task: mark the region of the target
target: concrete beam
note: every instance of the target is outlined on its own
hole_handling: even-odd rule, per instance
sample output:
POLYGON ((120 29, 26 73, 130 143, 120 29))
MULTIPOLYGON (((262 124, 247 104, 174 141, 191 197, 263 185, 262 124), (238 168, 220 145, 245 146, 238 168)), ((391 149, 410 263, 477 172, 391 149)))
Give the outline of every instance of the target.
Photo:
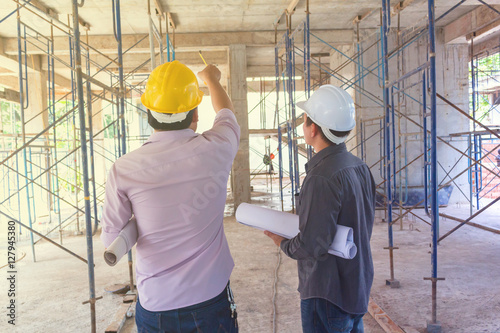
POLYGON ((52 8, 46 6, 39 1, 37 0, 31 0, 30 5, 36 8, 48 17, 51 18, 58 20, 59 20, 59 15, 57 11, 52 8))
MULTIPOLYGON (((262 46, 273 47, 275 39, 275 31, 259 31, 257 32, 228 32, 206 33, 188 33, 182 34, 176 33, 175 38, 176 52, 197 51, 201 49, 203 52, 227 50, 228 45, 233 44, 242 44, 248 46, 262 46)), ((311 32, 326 42, 336 44, 345 44, 352 43, 353 39, 353 30, 312 30, 311 32)), ((112 35, 107 35, 103 36, 89 36, 89 44, 96 49, 105 54, 115 54, 117 51, 116 41, 112 35)), ((145 38, 129 52, 132 53, 149 53, 150 51, 148 38, 143 35, 122 35, 123 50, 126 50, 143 38, 145 38)), ((68 41, 66 37, 54 37, 54 44, 55 54, 60 55, 69 53, 68 46, 68 41)), ((4 38, 4 52, 8 55, 17 55, 17 38, 4 38)), ((33 47, 28 49, 28 54, 42 54, 45 52, 33 47)), ((283 31, 277 32, 281 35, 283 31)))
POLYGON ((0 99, 6 100, 6 101, 19 103, 20 99, 20 95, 19 92, 16 91, 11 89, 5 89, 2 91, 0 91, 0 99))
POLYGON ((1 76, 0 79, 0 86, 3 86, 13 90, 18 91, 19 89, 19 80, 17 76, 1 76))
MULTIPOLYGON (((127 54, 123 55, 124 71, 126 72, 137 68, 150 58, 150 55, 145 53, 144 54, 137 53, 133 54, 127 54)), ((176 59, 187 65, 199 65, 203 64, 198 52, 176 52, 176 59)), ((204 57, 207 62, 213 64, 226 64, 228 60, 227 57, 227 51, 216 51, 212 52, 208 52, 204 53, 204 57)), ((105 57, 99 54, 91 55, 92 62, 93 61, 103 66, 107 65, 110 61, 105 57)), ((67 68, 67 66, 60 62, 56 61, 54 65, 56 70, 63 68, 67 68)), ((69 64, 69 55, 60 55, 59 58, 69 64)), ((114 63, 113 63, 106 67, 111 70, 115 70, 119 67, 114 63)), ((43 56, 44 60, 43 70, 47 70, 47 56, 43 56)), ((156 58, 156 63, 160 64, 160 57, 158 54, 156 58)), ((147 72, 151 71, 149 65, 147 65, 147 72)))
MULTIPOLYGON (((483 5, 466 14, 444 27, 444 43, 467 43, 466 37, 476 32, 476 37, 487 33, 492 29, 497 29, 500 24, 500 15, 486 6, 483 5)), ((500 11, 500 5, 495 5, 494 8, 500 11)))
POLYGON ((498 52, 498 47, 500 43, 500 34, 495 34, 490 37, 485 39, 481 39, 478 43, 474 42, 473 52, 473 56, 480 56, 483 54, 491 54, 495 52, 498 52))
MULTIPOLYGON (((12 72, 17 73, 19 72, 19 67, 17 59, 17 53, 18 55, 17 46, 17 38, 15 38, 16 43, 15 41, 16 46, 15 47, 15 51, 10 54, 6 54, 4 51, 7 43, 7 39, 3 38, 0 37, 0 67, 8 70, 12 72)), ((28 64, 28 71, 32 71, 30 64, 28 64)))
MULTIPOLYGON (((19 91, 18 77, 19 69, 18 61, 16 56, 8 55, 2 53, 0 48, 0 67, 9 71, 12 72, 12 76, 10 75, 6 75, 7 78, 3 77, 0 81, 0 83, 13 89, 19 91), (10 78, 14 76, 14 80, 10 78), (17 84, 14 82, 17 81, 17 84)), ((28 74, 32 74, 43 70, 42 66, 46 67, 46 61, 41 61, 40 57, 34 54, 33 58, 30 58, 28 62, 27 67, 28 74), (33 69, 33 63, 36 66, 33 69)), ((56 85, 69 88, 71 85, 70 80, 59 74, 55 74, 55 81, 56 85)))

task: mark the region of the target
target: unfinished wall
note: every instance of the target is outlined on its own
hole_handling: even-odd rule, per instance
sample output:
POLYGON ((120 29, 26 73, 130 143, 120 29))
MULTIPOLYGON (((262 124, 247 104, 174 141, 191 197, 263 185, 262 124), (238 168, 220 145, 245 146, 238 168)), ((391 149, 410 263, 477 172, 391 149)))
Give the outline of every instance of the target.
MULTIPOLYGON (((420 72, 397 85, 390 92, 390 98, 394 98, 396 113, 395 121, 396 127, 396 171, 408 163, 409 167, 396 176, 398 186, 408 183, 408 186, 424 186, 423 137, 423 105, 422 82, 424 72, 420 72)), ((380 136, 374 133, 381 130, 385 120, 380 118, 384 116, 383 104, 381 43, 373 46, 374 42, 379 36, 374 36, 362 44, 363 59, 357 62, 364 64, 363 72, 359 72, 360 66, 356 67, 360 89, 356 94, 357 113, 363 128, 365 139, 373 135, 364 146, 367 164, 371 167, 377 184, 382 182, 384 170, 379 169, 384 166, 377 162, 385 152, 380 136)), ((458 44, 444 45, 442 30, 438 30, 436 38, 436 74, 437 93, 448 99, 461 109, 468 111, 468 50, 467 45, 458 44)), ((467 168, 467 159, 461 155, 459 151, 466 151, 466 142, 453 139, 452 143, 449 134, 468 131, 468 120, 446 103, 439 99, 437 101, 438 129, 438 180, 440 184, 448 181, 467 168), (446 144, 450 143, 453 147, 446 144)), ((398 78, 425 63, 428 58, 428 49, 427 36, 424 35, 405 47, 402 52, 391 57, 389 61, 389 77, 387 81, 391 83, 398 78)), ((458 187, 466 194, 468 193, 467 172, 452 183, 454 189, 449 203, 466 202, 467 198, 459 192, 458 187)), ((393 32, 389 39, 389 53, 397 47, 397 35, 393 32)), ((404 40, 409 40, 412 36, 402 34, 400 43, 404 40)), ((425 83, 428 90, 428 74, 426 73, 425 83)), ((431 104, 427 95, 427 108, 431 104)), ((430 131, 430 117, 428 117, 428 128, 430 131)), ((359 132, 361 124, 357 124, 359 132)))

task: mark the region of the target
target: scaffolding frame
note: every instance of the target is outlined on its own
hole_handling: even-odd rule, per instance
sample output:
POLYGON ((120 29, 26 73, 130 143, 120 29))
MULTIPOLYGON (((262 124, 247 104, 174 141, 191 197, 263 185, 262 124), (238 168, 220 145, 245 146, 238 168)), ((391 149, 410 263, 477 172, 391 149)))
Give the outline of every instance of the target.
MULTIPOLYGON (((90 45, 87 31, 85 42, 80 34, 78 8, 84 5, 72 0, 73 20, 72 25, 41 15, 29 1, 12 0, 17 4, 17 9, 2 19, 0 23, 17 12, 17 28, 20 100, 19 105, 20 122, 16 120, 16 112, 11 104, 12 134, 1 133, 4 148, 1 155, 0 168, 7 183, 3 190, 9 195, 0 202, 0 214, 19 225, 19 236, 24 228, 29 231, 32 260, 36 262, 35 245, 43 239, 67 252, 87 264, 89 281, 89 299, 82 304, 90 304, 92 333, 96 331, 95 303, 100 297, 96 297, 92 237, 97 230, 99 217, 97 208, 104 198, 104 187, 96 185, 94 162, 97 154, 103 160, 111 163, 126 152, 131 140, 146 140, 142 137, 127 138, 127 107, 146 112, 126 100, 128 94, 140 93, 147 76, 137 84, 127 82, 136 72, 143 68, 159 54, 162 60, 165 50, 169 61, 175 59, 174 46, 168 34, 170 17, 166 20, 167 36, 160 31, 159 52, 151 45, 152 54, 141 64, 125 75, 123 65, 123 55, 139 44, 145 37, 126 50, 122 51, 120 0, 112 0, 112 11, 114 36, 117 43, 117 56, 114 60, 90 45), (28 67, 30 47, 47 56, 47 107, 29 119, 25 119, 25 111, 30 104, 28 77, 29 72, 37 69, 28 67), (81 214, 85 219, 87 259, 81 257, 63 245, 63 229, 76 222, 76 229, 80 231, 79 218, 81 214), (52 212, 57 216, 57 225, 45 234, 33 226, 38 214, 36 210, 40 200, 35 200, 36 189, 47 198, 49 221, 52 222, 52 212), (55 62, 71 70, 71 87, 70 92, 56 100, 55 76, 55 62), (54 54, 54 28, 68 38, 70 57, 69 63, 54 54), (51 36, 46 36, 22 21, 22 11, 26 11, 47 23, 51 36), (42 118, 45 113, 48 117, 48 125, 39 133, 27 133, 26 126, 29 122, 42 118), (93 120, 110 106, 112 110, 109 121, 102 120, 107 124, 97 132, 93 132, 93 120), (91 53, 102 55, 107 62, 104 66, 91 59, 91 53), (97 101, 104 101, 109 104, 99 110, 92 110, 92 104, 97 101), (75 176, 72 180, 60 175, 61 167, 75 176), (59 244, 48 236, 57 228, 59 233, 59 244), (74 203, 67 195, 65 187, 74 188, 74 203), (106 84, 97 78, 97 74, 108 76, 110 83, 106 84), (65 102, 65 110, 59 112, 63 115, 57 115, 57 106, 65 102), (18 216, 14 217, 12 206, 16 197, 18 216), (118 66, 118 74, 108 68, 112 63, 118 66), (65 156, 58 156, 62 145, 66 147, 65 156), (21 214, 21 205, 27 205, 27 214, 21 214), (92 90, 93 86, 103 92, 95 94, 92 90), (98 70, 91 75, 91 65, 98 70), (83 191, 83 198, 78 197, 78 191, 83 191), (110 141, 110 147, 106 147, 106 141, 110 141), (33 234, 39 237, 35 242, 33 234), (61 133, 61 129, 66 129, 66 133, 61 133), (110 138, 97 138, 101 135, 110 138), (68 131, 72 126, 73 134, 68 131), (13 189, 15 183, 18 189, 13 189)), ((128 255, 130 286, 134 289, 131 251, 128 255)))
MULTIPOLYGON (((393 225, 399 221, 402 230, 404 217, 410 216, 431 226, 431 275, 423 279, 431 281, 431 297, 432 315, 426 326, 431 330, 441 330, 437 317, 437 282, 445 279, 438 276, 438 266, 437 255, 438 243, 466 224, 499 234, 497 229, 469 221, 494 205, 500 198, 496 198, 480 209, 478 198, 482 188, 478 182, 469 182, 470 192, 469 196, 456 184, 456 180, 465 173, 480 175, 483 169, 500 178, 499 168, 490 169, 485 161, 492 161, 492 152, 483 151, 481 138, 486 137, 494 143, 500 138, 500 130, 493 130, 444 97, 436 91, 436 55, 435 24, 466 1, 460 1, 436 19, 434 0, 427 1, 427 23, 422 27, 413 27, 400 39, 399 9, 397 24, 397 42, 393 49, 388 48, 391 31, 391 9, 389 0, 381 0, 381 31, 361 40, 359 26, 362 20, 376 11, 371 11, 362 17, 358 17, 353 21, 357 35, 355 45, 356 53, 351 57, 307 30, 307 45, 311 46, 309 38, 320 41, 347 59, 344 63, 333 69, 312 58, 308 58, 308 62, 330 77, 339 81, 342 88, 353 90, 384 110, 383 116, 358 119, 357 137, 359 141, 350 151, 357 149, 362 159, 366 162, 367 143, 380 133, 380 158, 370 168, 378 167, 383 181, 377 185, 378 192, 384 200, 385 221, 388 227, 388 244, 390 267, 390 278, 385 282, 392 287, 399 287, 399 281, 394 278, 394 247, 393 225), (465 151, 455 147, 452 137, 437 136, 437 98, 467 118, 474 124, 474 131, 461 135, 471 138, 465 151), (439 193, 453 184, 471 204, 471 216, 464 220, 439 212, 439 193), (408 180, 408 167, 418 162, 424 164, 424 199, 411 206, 407 205, 409 187, 408 180), (420 39, 425 39, 428 49, 427 60, 407 71, 402 60, 404 50, 420 39), (459 154, 459 158, 450 169, 445 168, 437 154, 439 145, 459 154), (420 119, 416 121, 401 111, 401 102, 409 99, 420 106, 420 119), (461 223, 443 236, 439 234, 439 216, 461 223), (365 89, 365 79, 370 76, 376 76, 384 99, 377 98, 376 92, 365 89), (423 152, 410 160, 407 147, 409 143, 423 141, 423 152), (378 59, 370 64, 365 64, 364 53, 376 46, 378 59), (349 64, 354 64, 356 71, 354 76, 348 79, 339 72, 349 64), (389 60, 397 57, 397 78, 389 78, 389 60), (417 128, 417 132, 401 133, 401 121, 417 128), (423 206, 427 218, 420 217, 413 211, 423 206), (472 212, 472 195, 476 195, 478 211, 472 212), (467 158, 468 167, 459 170, 459 163, 467 158), (414 96, 411 89, 421 89, 421 97, 414 96), (367 135, 366 128, 379 125, 367 135), (438 170, 446 175, 438 180, 438 170), (409 78, 417 79, 413 83, 409 78)), ((296 70, 300 68, 288 54, 290 49, 299 54, 297 46, 289 47, 291 31, 287 17, 287 32, 276 45, 275 58, 277 89, 285 74, 292 81, 296 70), (279 60, 283 54, 287 55, 286 68, 280 70, 279 60), (285 51, 280 54, 278 50, 283 44, 285 51)), ((279 143, 283 142, 283 136, 293 137, 294 131, 287 121, 285 134, 278 130, 279 143)), ((288 119, 293 119, 294 98, 288 98, 288 119)), ((280 148, 279 176, 281 190, 284 170, 280 148)), ((296 175, 293 163, 289 163, 290 179, 293 185, 296 175)), ((284 85, 284 89, 293 96, 295 85, 284 85)), ((312 91, 324 80, 310 86, 312 91)), ((310 69, 304 71, 310 80, 310 69)), ((493 8, 481 0, 483 5, 493 8)), ((499 144, 492 149, 499 149, 499 144)), ((300 29, 301 22, 295 32, 300 29)))

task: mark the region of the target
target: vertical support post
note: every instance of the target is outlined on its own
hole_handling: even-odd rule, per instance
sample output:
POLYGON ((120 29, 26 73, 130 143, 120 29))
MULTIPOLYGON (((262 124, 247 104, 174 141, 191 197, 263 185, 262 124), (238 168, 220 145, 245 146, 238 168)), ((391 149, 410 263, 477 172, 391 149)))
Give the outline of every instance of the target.
POLYGON ((279 186, 280 190, 281 208, 283 212, 284 206, 283 181, 283 171, 282 148, 282 134, 280 122, 279 111, 279 101, 280 85, 279 62, 279 55, 277 41, 277 25, 275 28, 275 77, 276 93, 275 116, 275 123, 278 130, 278 140, 279 174, 279 186))
MULTIPOLYGON (((20 8, 18 4, 17 22, 18 42, 18 61, 19 69, 20 107, 22 139, 22 144, 26 145, 25 112, 25 108, 26 108, 24 95, 29 93, 24 90, 24 81, 26 81, 26 87, 27 85, 27 78, 22 78, 27 75, 27 71, 23 71, 23 49, 24 51, 24 62, 26 67, 26 48, 22 49, 21 36, 20 8)), ((29 224, 29 227, 32 228, 31 210, 31 204, 29 194, 28 169, 27 168, 27 148, 23 148, 23 157, 26 189, 27 207, 27 212, 29 224)), ((30 242, 32 253, 33 261, 36 262, 36 259, 34 245, 33 234, 30 230, 30 242)), ((21 217, 21 206, 19 205, 18 209, 21 217)), ((16 155, 16 165, 17 163, 17 153, 16 155)), ((24 36, 24 40, 26 41, 26 36, 24 36)))
POLYGON ((432 318, 427 324, 427 332, 432 333, 437 333, 441 332, 441 326, 437 319, 437 281, 445 279, 437 277, 437 255, 439 214, 438 195, 438 181, 437 158, 437 134, 436 89, 436 58, 435 35, 435 11, 434 0, 428 0, 429 48, 429 59, 430 61, 429 76, 431 123, 431 189, 431 236, 432 240, 431 253, 431 277, 423 279, 432 281, 432 318))
POLYGON ((393 243, 392 214, 392 206, 393 202, 392 193, 391 170, 391 126, 395 126, 393 122, 391 125, 391 113, 395 113, 390 106, 389 86, 388 47, 388 40, 390 13, 390 5, 387 0, 382 0, 382 32, 381 36, 383 65, 383 80, 384 88, 383 97, 385 116, 385 130, 384 134, 385 152, 386 185, 387 201, 387 208, 388 238, 389 244, 385 249, 389 249, 390 271, 390 279, 386 280, 386 284, 393 288, 401 287, 399 281, 394 278, 394 263, 393 252, 396 248, 393 243))
MULTIPOLYGON (((305 65, 306 63, 305 70, 306 74, 304 79, 305 81, 305 95, 306 99, 309 99, 311 94, 311 88, 310 65, 310 59, 311 55, 310 48, 310 26, 309 13, 310 15, 309 8, 309 0, 307 0, 306 5, 306 16, 304 32, 305 38, 305 65)), ((307 145, 307 154, 308 160, 312 158, 313 154, 313 150, 312 146, 307 145)))
POLYGON ((429 205, 428 204, 428 191, 429 191, 428 187, 429 183, 428 180, 429 174, 428 176, 429 162, 428 145, 427 122, 427 98, 426 77, 424 71, 422 81, 423 79, 422 86, 423 101, 422 103, 423 107, 422 112, 423 128, 424 164, 424 209, 426 214, 430 217, 430 213, 428 209, 429 205))
MULTIPOLYGON (((121 30, 120 0, 113 0, 114 15, 116 16, 114 21, 116 25, 116 34, 118 54, 118 61, 120 65, 119 70, 119 83, 120 87, 119 106, 119 111, 121 130, 121 144, 122 148, 121 151, 123 155, 127 153, 126 138, 125 108, 124 100, 125 94, 124 84, 123 65, 122 35, 121 30)), ((132 253, 130 250, 128 253, 129 279, 130 283, 130 290, 134 292, 133 270, 133 266, 132 253)))
POLYGON ((294 197, 299 193, 300 186, 299 165, 298 160, 299 158, 298 149, 296 116, 295 93, 296 92, 295 69, 296 64, 295 57, 295 41, 293 36, 290 40, 290 50, 292 58, 291 59, 291 68, 289 81, 290 81, 291 92, 290 96, 291 108, 292 141, 293 153, 293 167, 295 184, 295 188, 294 197))
POLYGON ((75 45, 75 57, 76 83, 78 98, 78 106, 80 126, 80 133, 81 149, 84 191, 85 215, 86 229, 87 251, 89 286, 89 292, 90 296, 89 301, 91 309, 91 332, 96 333, 96 324, 95 301, 96 303, 95 290, 94 263, 93 256, 93 247, 90 202, 88 167, 87 153, 86 129, 83 87, 80 36, 78 16, 78 0, 72 0, 73 16, 73 25, 75 45))
POLYGON ((287 30, 285 38, 286 58, 286 90, 288 93, 288 101, 284 101, 288 104, 288 110, 286 118, 287 134, 289 157, 289 176, 291 183, 291 193, 292 211, 295 211, 295 195, 297 191, 296 184, 295 161, 295 142, 293 134, 294 128, 293 126, 295 122, 293 118, 294 116, 293 85, 292 81, 293 79, 293 68, 292 50, 291 27, 290 25, 291 15, 286 14, 287 20, 287 30))
MULTIPOLYGON (((439 221, 439 209, 437 191, 438 186, 437 181, 437 124, 436 101, 436 60, 435 33, 434 0, 429 0, 428 3, 429 32, 430 72, 429 71, 431 87, 430 85, 431 121, 431 188, 432 222, 432 251, 431 255, 432 259, 432 277, 437 278, 437 243, 438 235, 436 231, 439 221)), ((433 320, 435 323, 435 314, 433 310, 433 320)))
POLYGON ((150 0, 148 0, 148 14, 149 40, 150 48, 151 66, 151 70, 153 70, 156 66, 155 49, 154 40, 153 23, 151 15, 151 9, 150 0))
POLYGON ((249 155, 249 141, 248 120, 247 97, 247 81, 246 83, 247 74, 246 46, 243 44, 231 44, 229 47, 229 70, 230 74, 229 87, 229 93, 235 109, 234 111, 241 130, 240 141, 240 145, 233 164, 231 176, 232 177, 234 204, 235 211, 241 202, 250 202, 250 178, 249 155))
MULTIPOLYGON (((74 180, 75 202, 75 207, 77 208, 76 217, 77 234, 81 234, 80 227, 80 223, 79 198, 78 163, 78 157, 75 151, 73 160, 74 164, 74 180)), ((68 41, 69 39, 69 46, 70 64, 71 68, 75 68, 75 50, 74 41, 69 34, 68 41)), ((75 106, 75 99, 76 101, 75 90, 76 88, 74 71, 71 71, 71 85, 72 107, 74 110, 75 106)), ((76 149, 76 117, 74 112, 71 117, 73 122, 73 148, 76 149)), ((69 139, 69 132, 68 133, 68 141, 69 139)), ((69 125, 67 130, 69 131, 69 125)))
MULTIPOLYGON (((97 232, 98 226, 97 200, 96 181, 95 177, 94 154, 93 122, 92 98, 91 83, 87 79, 86 85, 87 95, 87 104, 88 112, 87 116, 89 129, 89 145, 90 159, 91 177, 93 196, 93 205, 94 221, 94 225, 93 236, 97 232)), ((87 60, 86 65, 87 75, 91 76, 90 69, 90 53, 88 48, 87 50, 87 60)))
MULTIPOLYGON (((53 152, 54 174, 51 173, 54 182, 53 187, 54 204, 53 211, 56 212, 58 217, 59 237, 60 244, 62 245, 63 241, 62 232, 62 222, 60 206, 59 192, 59 176, 58 169, 59 171, 57 152, 57 130, 55 125, 53 128, 53 146, 54 144, 53 152)), ((56 120, 55 97, 55 79, 54 52, 54 48, 53 27, 51 24, 51 39, 48 43, 48 65, 49 91, 50 109, 52 116, 52 120, 53 124, 56 120)))

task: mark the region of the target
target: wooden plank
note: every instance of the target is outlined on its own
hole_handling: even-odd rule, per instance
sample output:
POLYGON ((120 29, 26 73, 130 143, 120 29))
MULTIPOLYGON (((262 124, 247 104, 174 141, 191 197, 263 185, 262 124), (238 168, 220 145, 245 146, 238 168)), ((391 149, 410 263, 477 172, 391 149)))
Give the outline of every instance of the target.
POLYGON ((108 333, 119 333, 123 326, 127 318, 127 313, 132 307, 135 308, 135 302, 131 303, 123 303, 118 310, 115 315, 110 325, 106 328, 105 332, 108 333))
POLYGON ((263 137, 270 136, 277 136, 278 134, 278 130, 276 129, 249 129, 249 135, 252 136, 256 137, 259 136, 265 136, 263 137))
MULTIPOLYGON (((472 11, 466 14, 444 27, 444 43, 446 44, 452 42, 459 42, 463 43, 467 41, 463 37, 477 31, 476 37, 499 25, 500 23, 500 17, 497 13, 486 6, 479 6, 472 11), (484 30, 482 29, 488 26, 488 29, 484 30)), ((493 6, 496 10, 500 10, 500 6, 493 6)))
MULTIPOLYGON (((465 135, 491 135, 492 133, 488 131, 470 131, 468 132, 450 133, 449 135, 452 137, 457 137, 465 135)), ((500 134, 500 129, 495 129, 491 127, 496 127, 494 126, 487 126, 494 132, 500 134)))
POLYGON ((0 91, 0 99, 3 99, 8 101, 13 102, 19 103, 20 97, 19 92, 6 88, 5 87, 4 91, 0 91))
POLYGON ((377 322, 383 330, 387 333, 405 333, 388 315, 384 310, 380 307, 370 298, 368 306, 368 311, 370 314, 377 322))
POLYGON ((122 301, 124 302, 122 303, 131 303, 136 301, 137 296, 134 294, 129 294, 124 296, 122 301))

